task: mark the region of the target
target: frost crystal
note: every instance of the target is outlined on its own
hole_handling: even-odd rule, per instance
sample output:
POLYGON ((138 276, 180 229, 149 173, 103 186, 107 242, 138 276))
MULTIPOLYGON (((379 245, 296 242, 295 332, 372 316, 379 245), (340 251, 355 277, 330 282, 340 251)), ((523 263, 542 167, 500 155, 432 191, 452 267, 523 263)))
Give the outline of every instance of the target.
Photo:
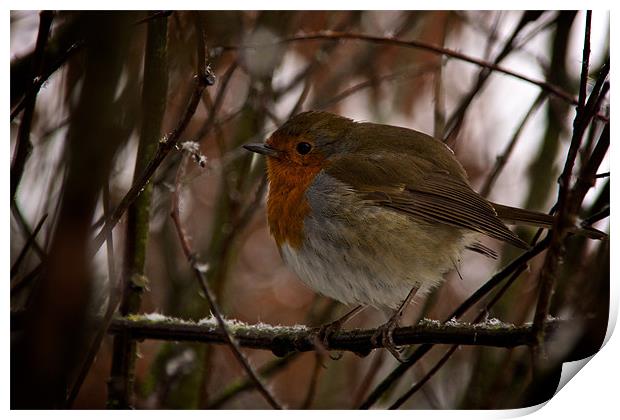
POLYGON ((205 167, 207 163, 207 157, 201 154, 202 155, 198 155, 197 159, 197 163, 202 167, 204 168, 205 167))
POLYGON ((198 262, 194 265, 197 270, 205 274, 207 273, 210 267, 211 266, 207 263, 200 263, 198 262))
POLYGON ((198 143, 193 141, 186 141, 181 143, 181 148, 185 151, 190 152, 188 153, 199 154, 200 152, 200 148, 198 143))
POLYGON ((207 163, 207 157, 201 153, 200 147, 198 143, 194 141, 185 141, 180 144, 181 150, 192 154, 194 159, 201 167, 205 167, 207 163))
POLYGON ((496 318, 491 318, 487 320, 486 319, 486 324, 490 326, 498 326, 502 324, 502 322, 496 318))
POLYGON ((162 322, 169 321, 169 318, 162 314, 158 313, 149 313, 151 314, 146 314, 142 315, 143 318, 148 321, 155 322, 162 322))
POLYGON ((449 321, 445 323, 445 325, 450 326, 458 326, 459 324, 456 318, 452 317, 449 321))

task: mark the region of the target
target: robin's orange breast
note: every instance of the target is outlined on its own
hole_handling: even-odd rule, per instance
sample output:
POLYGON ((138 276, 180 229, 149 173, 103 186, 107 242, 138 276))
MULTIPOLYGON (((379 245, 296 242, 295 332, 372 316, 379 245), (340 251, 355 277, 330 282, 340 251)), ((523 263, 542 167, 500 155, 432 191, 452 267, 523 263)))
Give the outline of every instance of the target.
POLYGON ((269 191, 267 205, 267 214, 270 231, 279 247, 286 243, 296 250, 303 244, 303 225, 305 217, 310 213, 310 207, 305 195, 308 188, 322 168, 320 164, 305 166, 290 165, 275 159, 269 159, 267 164, 269 181, 269 191))

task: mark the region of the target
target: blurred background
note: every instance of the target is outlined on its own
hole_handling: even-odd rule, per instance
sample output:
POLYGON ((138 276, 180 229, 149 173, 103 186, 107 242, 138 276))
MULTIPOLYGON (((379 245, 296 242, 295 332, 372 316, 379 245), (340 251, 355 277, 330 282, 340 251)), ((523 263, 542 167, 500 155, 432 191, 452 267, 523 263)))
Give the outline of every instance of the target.
MULTIPOLYGON (((208 305, 184 255, 170 215, 174 190, 179 193, 181 221, 226 317, 251 323, 320 325, 343 314, 348 308, 312 293, 283 263, 266 225, 264 159, 245 152, 239 145, 262 140, 297 111, 322 109, 360 120, 404 126, 446 139, 466 169, 474 188, 495 202, 548 212, 557 198, 557 182, 570 141, 576 107, 532 84, 498 72, 486 73, 480 66, 419 49, 374 44, 360 40, 324 39, 277 42, 281 39, 328 30, 420 41, 461 52, 555 86, 574 97, 578 96, 586 12, 456 11, 380 11, 56 12, 12 11, 11 16, 11 110, 19 109, 11 119, 11 386, 13 407, 62 406, 76 379, 85 374, 80 390, 70 398, 75 409, 116 406, 109 396, 122 363, 113 356, 123 348, 136 351, 134 384, 129 383, 132 405, 138 408, 269 408, 259 393, 239 386, 246 376, 226 346, 147 340, 137 343, 104 334, 93 352, 97 328, 119 300, 121 313, 156 313, 197 321, 209 315, 208 305), (176 127, 195 88, 194 74, 204 58, 217 79, 204 90, 191 121, 178 140, 186 146, 168 154, 144 192, 98 250, 91 241, 151 158, 159 140, 176 127), (49 75, 34 96, 34 75, 49 75), (511 154, 495 178, 497 156, 511 154)), ((515 408, 539 403, 553 396, 562 361, 589 356, 600 347, 606 330, 609 295, 609 242, 596 242, 570 237, 552 303, 551 315, 575 320, 572 328, 554 336, 547 369, 534 381, 529 348, 502 349, 463 346, 404 408, 515 408)), ((354 408, 398 363, 382 349, 363 358, 347 352, 337 361, 310 352, 278 358, 268 351, 243 350, 280 400, 292 408, 354 408)), ((485 244, 501 254, 496 261, 468 252, 445 284, 408 315, 442 320, 517 253, 490 239, 485 244)), ((531 322, 538 295, 538 277, 544 254, 536 258, 488 315, 513 324, 531 322)), ((593 12, 589 90, 609 53, 609 13, 593 12)), ((436 346, 379 405, 387 403, 427 372, 448 347, 436 346)), ((587 196, 580 216, 587 217, 609 208, 609 177, 602 177, 587 196)), ((369 309, 346 326, 371 328, 384 322, 383 314, 369 309)), ((588 128, 577 168, 599 138, 603 125, 599 120, 588 128)), ((607 217, 593 226, 608 232, 607 217)), ((530 239, 535 230, 522 230, 519 235, 530 239)), ((598 173, 610 171, 607 158, 598 173)), ((604 102, 600 113, 609 114, 609 104, 604 102)))

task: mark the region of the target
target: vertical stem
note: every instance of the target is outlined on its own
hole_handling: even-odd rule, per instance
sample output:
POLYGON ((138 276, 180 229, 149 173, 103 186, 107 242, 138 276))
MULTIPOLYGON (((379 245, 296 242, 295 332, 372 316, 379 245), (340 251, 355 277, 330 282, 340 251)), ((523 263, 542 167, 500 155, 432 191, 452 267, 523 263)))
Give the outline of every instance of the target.
MULTIPOLYGON (((134 173, 134 184, 146 168, 157 147, 160 136, 163 116, 166 104, 168 81, 167 54, 167 16, 149 19, 144 65, 144 79, 142 99, 142 118, 141 131, 134 173)), ((125 315, 139 311, 143 292, 147 284, 145 273, 146 248, 149 230, 150 208, 152 189, 149 183, 144 190, 128 208, 127 219, 127 226, 122 275, 123 294, 120 309, 121 314, 125 315)), ((126 408, 131 406, 133 402, 134 372, 136 356, 136 343, 123 333, 115 337, 111 375, 108 387, 108 408, 126 408)))
MULTIPOLYGON (((597 84, 592 92, 587 105, 585 101, 585 85, 588 75, 589 63, 585 62, 582 67, 580 95, 576 115, 574 120, 572 137, 562 174, 559 180, 560 185, 557 204, 557 214, 551 234, 551 240, 550 249, 546 256, 540 275, 541 283, 539 297, 534 318, 533 328, 536 340, 536 349, 540 354, 545 354, 542 347, 545 337, 542 325, 549 313, 558 268, 568 227, 573 225, 576 216, 576 212, 581 205, 583 197, 577 197, 576 203, 571 203, 570 182, 576 157, 581 145, 583 136, 591 118, 599 111, 597 105, 600 86, 606 77, 606 72, 600 75, 597 84)), ((584 46, 583 59, 589 61, 591 13, 586 15, 586 27, 584 39, 584 46)), ((605 95, 601 91, 601 96, 605 95)))
POLYGON ((584 110, 586 99, 586 94, 587 82, 589 71, 590 51, 591 22, 592 16, 592 11, 588 10, 586 13, 586 20, 584 40, 584 45, 582 57, 582 64, 580 86, 578 101, 578 109, 581 114, 584 110))
MULTIPOLYGON (((555 181, 558 175, 558 167, 552 163, 557 155, 560 147, 560 140, 566 128, 564 124, 570 105, 551 97, 547 103, 547 126, 541 142, 539 152, 529 165, 530 186, 527 199, 522 208, 533 210, 540 210, 548 207, 547 203, 550 193, 555 189, 555 181)), ((547 78, 550 83, 556 86, 565 86, 569 85, 566 67, 566 60, 570 33, 576 13, 575 11, 561 11, 558 16, 554 38, 550 51, 551 57, 551 62, 547 78)))

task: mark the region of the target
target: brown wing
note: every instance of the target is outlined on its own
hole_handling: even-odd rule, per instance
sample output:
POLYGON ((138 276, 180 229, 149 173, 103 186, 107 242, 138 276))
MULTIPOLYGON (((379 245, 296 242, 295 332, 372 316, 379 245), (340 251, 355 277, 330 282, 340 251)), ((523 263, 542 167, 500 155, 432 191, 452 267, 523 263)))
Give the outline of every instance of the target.
POLYGON ((492 205, 472 189, 459 173, 450 173, 446 171, 431 172, 432 163, 412 155, 392 154, 388 160, 383 156, 369 159, 358 156, 350 156, 336 160, 326 172, 353 187, 363 198, 381 206, 405 213, 430 223, 441 223, 475 231, 525 249, 530 248, 527 244, 510 231, 498 217, 492 205))

